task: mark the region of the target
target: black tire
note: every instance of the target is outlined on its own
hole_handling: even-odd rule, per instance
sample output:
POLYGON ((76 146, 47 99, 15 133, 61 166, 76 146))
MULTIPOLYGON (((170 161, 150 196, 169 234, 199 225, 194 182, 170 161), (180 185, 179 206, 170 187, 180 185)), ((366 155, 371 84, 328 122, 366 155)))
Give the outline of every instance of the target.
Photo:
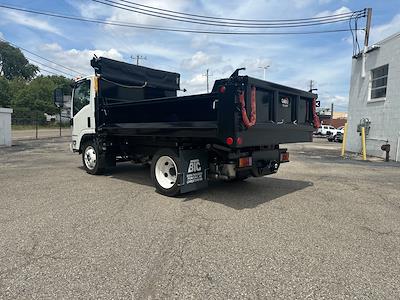
POLYGON ((99 175, 104 173, 105 171, 105 158, 104 154, 100 154, 99 152, 99 148, 98 144, 96 140, 88 140, 90 141, 86 141, 82 148, 82 162, 85 169, 87 173, 94 175, 99 175), (90 159, 93 163, 93 158, 88 159, 90 158, 85 159, 89 154, 88 155, 89 150, 90 150, 94 151, 95 157, 95 161, 92 166, 88 161, 90 159))
MULTIPOLYGON (((160 150, 153 156, 150 169, 151 175, 152 180, 155 186, 157 192, 163 195, 172 197, 180 194, 180 187, 178 184, 178 173, 182 173, 182 168, 179 157, 177 151, 167 148, 165 148, 160 150), (171 187, 167 188, 162 186, 160 182, 158 181, 156 173, 156 169, 157 163, 161 157, 167 157, 171 159, 175 165, 170 168, 169 174, 166 175, 171 175, 171 168, 176 174, 176 178, 175 182, 171 187), (176 170, 174 169, 176 165, 176 170)), ((160 172, 159 168, 157 172, 160 172)))

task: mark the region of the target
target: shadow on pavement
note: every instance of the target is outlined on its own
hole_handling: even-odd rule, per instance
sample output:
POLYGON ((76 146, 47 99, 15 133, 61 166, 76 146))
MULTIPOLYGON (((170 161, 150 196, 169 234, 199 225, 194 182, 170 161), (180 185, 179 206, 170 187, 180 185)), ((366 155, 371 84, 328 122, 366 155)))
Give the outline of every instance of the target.
MULTIPOLYGON (((179 196, 177 199, 181 199, 185 202, 197 199, 201 199, 222 204, 237 210, 252 208, 262 204, 306 188, 314 185, 310 181, 293 180, 276 178, 269 176, 257 178, 250 178, 242 182, 234 182, 210 181, 208 188, 179 196)), ((139 166, 126 163, 117 165, 107 176, 114 178, 134 183, 141 184, 153 187, 153 184, 151 180, 149 166, 139 166)))
POLYGON ((114 178, 138 184, 150 186, 154 186, 151 179, 150 174, 150 165, 136 165, 129 162, 123 162, 125 163, 120 163, 114 168, 104 175, 114 178))
POLYGON ((312 182, 296 180, 284 179, 270 177, 266 177, 254 178, 250 178, 242 182, 223 182, 219 181, 215 182, 210 182, 208 189, 202 190, 186 195, 186 199, 183 201, 189 201, 198 198, 209 201, 222 204, 237 210, 254 208, 262 204, 306 188, 314 185, 312 182))

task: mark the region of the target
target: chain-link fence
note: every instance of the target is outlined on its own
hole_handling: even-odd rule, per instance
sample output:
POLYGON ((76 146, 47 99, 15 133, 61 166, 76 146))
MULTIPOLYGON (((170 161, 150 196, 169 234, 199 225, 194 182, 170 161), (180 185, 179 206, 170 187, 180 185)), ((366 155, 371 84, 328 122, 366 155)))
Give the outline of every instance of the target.
POLYGON ((27 114, 23 117, 12 117, 12 140, 19 140, 36 139, 58 137, 71 135, 70 117, 65 115, 60 114, 56 115, 49 115, 42 112, 34 112, 27 114))

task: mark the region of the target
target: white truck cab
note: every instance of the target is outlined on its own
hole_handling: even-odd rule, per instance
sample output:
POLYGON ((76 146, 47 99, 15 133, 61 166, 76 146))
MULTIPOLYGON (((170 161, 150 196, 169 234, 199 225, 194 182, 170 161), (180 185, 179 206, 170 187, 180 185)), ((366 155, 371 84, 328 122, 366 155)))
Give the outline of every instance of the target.
POLYGON ((97 84, 97 80, 98 80, 96 76, 89 76, 80 79, 76 81, 73 89, 72 96, 71 122, 72 126, 72 137, 71 150, 75 152, 79 151, 82 138, 85 135, 95 134, 95 97, 97 84))

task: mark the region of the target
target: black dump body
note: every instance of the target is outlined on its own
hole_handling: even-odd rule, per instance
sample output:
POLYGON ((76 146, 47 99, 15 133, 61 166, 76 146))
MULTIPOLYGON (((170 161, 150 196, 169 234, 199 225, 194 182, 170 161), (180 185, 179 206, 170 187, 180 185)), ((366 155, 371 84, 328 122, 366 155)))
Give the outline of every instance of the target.
POLYGON ((317 96, 311 93, 245 76, 238 76, 234 75, 227 79, 216 80, 211 93, 196 95, 177 97, 176 93, 179 88, 179 74, 156 70, 115 61, 108 59, 100 58, 91 62, 100 78, 96 109, 97 120, 96 129, 100 133, 129 137, 145 137, 171 139, 182 141, 194 141, 227 145, 227 138, 232 138, 233 142, 229 147, 238 148, 281 144, 279 143, 306 142, 312 140, 313 124, 313 100, 317 96), (239 98, 240 93, 243 92, 246 104, 247 114, 250 119, 251 109, 251 92, 255 87, 256 123, 248 128, 244 125, 239 98))

